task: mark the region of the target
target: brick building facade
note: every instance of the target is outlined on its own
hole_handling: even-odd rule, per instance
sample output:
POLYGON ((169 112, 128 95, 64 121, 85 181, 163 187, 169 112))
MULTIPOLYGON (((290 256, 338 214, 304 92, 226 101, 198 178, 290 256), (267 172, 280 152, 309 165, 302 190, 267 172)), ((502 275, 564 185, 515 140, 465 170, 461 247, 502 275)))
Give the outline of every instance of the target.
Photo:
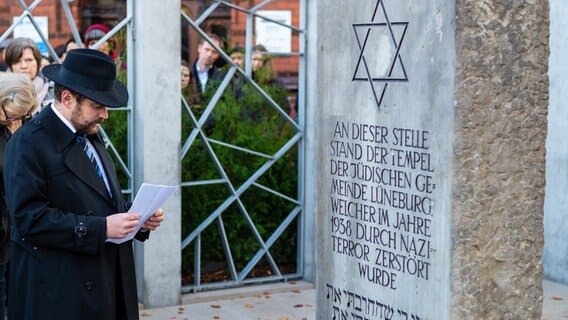
MULTIPOLYGON (((126 15, 126 8, 125 1, 107 0, 80 0, 69 2, 70 8, 79 32, 82 35, 85 29, 92 24, 97 23, 102 23, 109 26, 113 25, 126 15)), ((43 16, 48 18, 49 41, 53 47, 63 44, 69 39, 73 37, 72 32, 60 0, 42 0, 38 5, 30 10, 32 16, 36 17, 43 16)), ((14 17, 19 17, 25 12, 17 0, 4 0, 2 6, 0 6, 0 32, 3 32, 9 28, 12 23, 14 17)))
MULTIPOLYGON (((82 36, 85 29, 92 24, 99 23, 112 27, 126 15, 126 7, 125 0, 76 0, 69 3, 79 32, 82 36)), ((206 31, 218 34, 225 39, 227 47, 244 46, 246 33, 246 15, 239 11, 220 5, 201 26, 206 31)), ((42 0, 38 5, 30 10, 33 16, 44 16, 48 18, 49 40, 53 47, 63 44, 73 36, 60 0, 42 0)), ((279 57, 274 60, 274 67, 278 76, 293 92, 297 87, 297 79, 299 59, 293 55, 288 57, 279 57)), ((192 30, 189 24, 182 24, 182 57, 190 62, 195 60, 199 38, 196 32, 192 30)), ((24 11, 17 0, 3 0, 4 5, 0 6, 0 32, 7 30, 12 23, 12 19, 21 15, 24 11)), ((292 26, 299 26, 300 13, 299 0, 277 0, 261 8, 263 10, 289 10, 292 14, 292 26)), ((197 18, 210 4, 211 0, 181 0, 182 8, 192 19, 197 18)), ((262 0, 233 0, 232 4, 245 8, 250 8, 260 3, 262 0)), ((298 32, 292 32, 292 52, 299 52, 299 36, 298 32)))
MULTIPOLYGON (((240 11, 223 6, 219 6, 202 25, 201 27, 208 32, 217 34, 227 42, 225 44, 228 49, 238 46, 244 47, 246 42, 246 14, 240 11)), ((299 63, 299 59, 297 55, 292 55, 288 57, 279 57, 274 59, 273 65, 278 77, 290 91, 297 91, 297 82, 299 63)), ((296 27, 300 27, 300 5, 299 0, 276 0, 261 8, 264 10, 287 10, 291 12, 292 20, 292 25, 296 27)), ((202 12, 206 10, 211 1, 195 0, 182 0, 182 8, 191 19, 196 19, 202 12)), ((189 51, 182 54, 183 58, 191 62, 196 59, 196 49, 199 41, 199 37, 196 32, 192 31, 191 27, 187 26, 182 32, 187 34, 187 44, 181 44, 188 47, 189 51)), ((262 2, 262 0, 234 0, 230 3, 243 8, 250 8, 262 2)), ((299 52, 299 33, 293 30, 291 48, 292 52, 299 52)), ((253 44, 257 43, 253 38, 253 44)))

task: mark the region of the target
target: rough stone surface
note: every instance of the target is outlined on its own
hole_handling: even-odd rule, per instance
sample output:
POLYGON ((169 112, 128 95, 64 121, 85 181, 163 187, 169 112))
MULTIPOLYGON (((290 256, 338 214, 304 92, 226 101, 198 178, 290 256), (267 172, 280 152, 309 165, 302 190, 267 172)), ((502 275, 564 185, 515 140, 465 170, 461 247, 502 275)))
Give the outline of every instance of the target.
POLYGON ((516 1, 492 0, 457 0, 456 5, 456 114, 453 205, 452 311, 452 319, 540 319, 542 307, 542 271, 541 260, 543 244, 543 212, 545 177, 545 142, 547 129, 549 32, 549 1, 522 0, 516 1))

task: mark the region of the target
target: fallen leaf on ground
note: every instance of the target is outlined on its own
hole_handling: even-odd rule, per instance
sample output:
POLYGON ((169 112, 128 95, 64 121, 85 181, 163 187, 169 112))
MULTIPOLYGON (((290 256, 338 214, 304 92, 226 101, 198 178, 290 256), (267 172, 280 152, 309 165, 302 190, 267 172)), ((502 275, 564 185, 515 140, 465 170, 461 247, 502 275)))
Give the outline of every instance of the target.
POLYGON ((250 309, 254 308, 254 306, 250 304, 245 304, 245 308, 250 309))
POLYGON ((553 295, 552 300, 561 301, 564 299, 562 297, 554 296, 553 295))
POLYGON ((211 305, 211 308, 221 308, 221 306, 219 305, 211 305))
POLYGON ((302 304, 298 304, 293 306, 295 307, 293 308, 297 308, 304 307, 304 305, 302 304))

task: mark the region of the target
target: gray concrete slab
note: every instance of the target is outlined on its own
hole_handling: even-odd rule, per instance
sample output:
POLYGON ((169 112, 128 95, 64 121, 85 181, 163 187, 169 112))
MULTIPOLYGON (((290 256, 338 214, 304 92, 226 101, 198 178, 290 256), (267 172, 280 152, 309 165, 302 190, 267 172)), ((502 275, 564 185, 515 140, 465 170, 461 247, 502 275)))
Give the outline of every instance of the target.
POLYGON ((568 319, 568 286, 546 280, 544 280, 543 283, 544 290, 543 307, 543 313, 542 320, 555 320, 568 319))
POLYGON ((182 299, 184 304, 179 306, 151 309, 141 309, 140 314, 140 320, 208 320, 212 319, 231 320, 315 320, 315 290, 313 284, 302 281, 272 284, 203 292, 185 295, 182 299))
MULTIPOLYGON (((313 284, 301 281, 297 282, 274 284, 204 292, 186 295, 182 298, 184 305, 152 309, 141 309, 140 314, 140 320, 209 320, 213 319, 226 320, 315 320, 315 290, 313 284)), ((544 291, 542 320, 557 320, 568 319, 568 286, 546 280, 543 283, 544 291)))

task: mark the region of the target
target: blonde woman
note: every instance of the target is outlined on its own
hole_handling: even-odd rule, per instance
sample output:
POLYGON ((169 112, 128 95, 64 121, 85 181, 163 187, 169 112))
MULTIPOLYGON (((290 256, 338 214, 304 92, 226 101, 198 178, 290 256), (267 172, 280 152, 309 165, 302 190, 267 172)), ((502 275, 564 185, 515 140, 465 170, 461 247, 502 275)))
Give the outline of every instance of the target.
POLYGON ((1 216, 0 223, 0 319, 4 319, 5 309, 6 283, 6 264, 8 263, 10 254, 10 230, 8 214, 6 206, 4 185, 3 180, 4 158, 4 154, 7 143, 11 136, 33 112, 37 105, 37 97, 36 92, 32 83, 25 75, 14 73, 0 73, 0 212, 1 216))

